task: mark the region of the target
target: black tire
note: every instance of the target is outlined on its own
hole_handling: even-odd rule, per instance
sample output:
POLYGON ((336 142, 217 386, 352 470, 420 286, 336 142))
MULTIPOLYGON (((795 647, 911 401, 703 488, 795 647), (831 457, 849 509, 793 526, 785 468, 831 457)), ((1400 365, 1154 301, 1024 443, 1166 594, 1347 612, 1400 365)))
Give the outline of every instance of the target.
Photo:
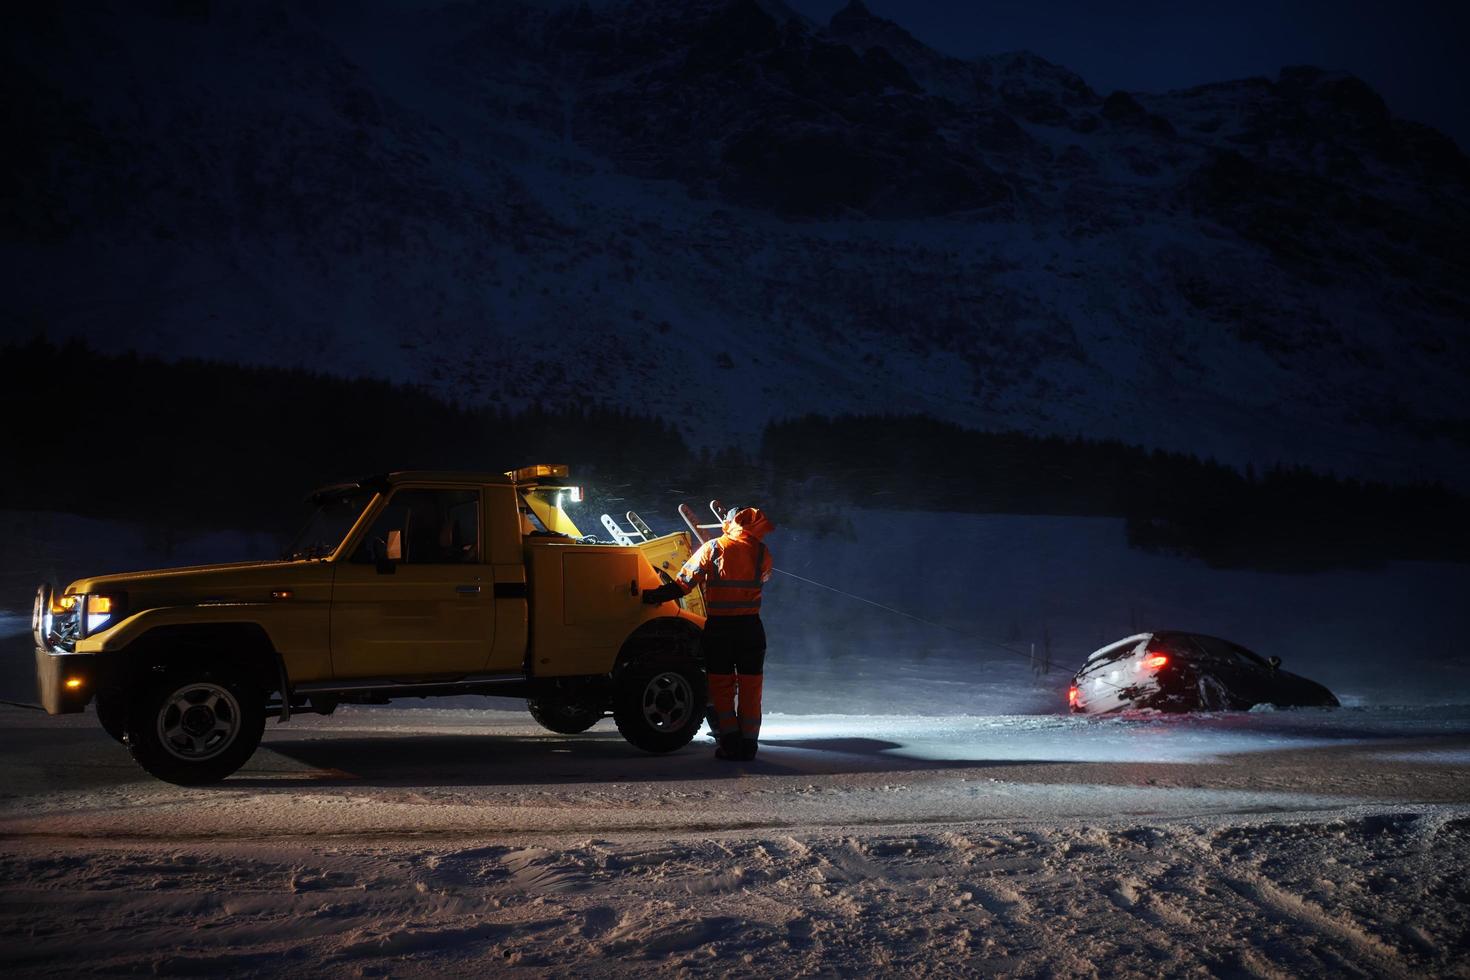
POLYGON ((528 700, 527 705, 532 718, 545 728, 555 733, 571 735, 585 732, 603 718, 605 712, 600 708, 557 697, 528 700))
POLYGON ((263 691, 228 668, 199 668, 170 672, 152 680, 135 694, 129 705, 126 727, 128 749, 139 766, 159 779, 181 785, 198 785, 220 781, 240 768, 253 754, 263 735, 265 719, 263 691))
POLYGON ((94 708, 100 725, 107 734, 119 743, 125 742, 125 738, 128 709, 127 701, 123 695, 116 692, 109 691, 99 693, 94 702, 94 708))
POLYGON ((1198 678, 1197 685, 1199 696, 1200 709, 1209 712, 1227 711, 1235 709, 1235 700, 1231 696, 1226 687, 1217 679, 1208 675, 1202 675, 1198 678))
POLYGON ((670 752, 685 746, 694 738, 704 720, 707 692, 705 673, 692 658, 635 662, 624 668, 619 677, 614 709, 614 717, 618 730, 628 742, 645 751, 656 753, 670 752))

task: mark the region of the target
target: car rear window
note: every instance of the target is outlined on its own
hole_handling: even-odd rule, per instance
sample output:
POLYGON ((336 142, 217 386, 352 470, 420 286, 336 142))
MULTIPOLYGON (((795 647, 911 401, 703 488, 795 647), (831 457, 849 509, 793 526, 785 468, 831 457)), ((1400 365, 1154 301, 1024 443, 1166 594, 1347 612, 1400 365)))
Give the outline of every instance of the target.
POLYGON ((1100 649, 1090 655, 1080 673, 1085 674, 1128 657, 1142 644, 1149 640, 1149 635, 1145 634, 1131 637, 1100 649))

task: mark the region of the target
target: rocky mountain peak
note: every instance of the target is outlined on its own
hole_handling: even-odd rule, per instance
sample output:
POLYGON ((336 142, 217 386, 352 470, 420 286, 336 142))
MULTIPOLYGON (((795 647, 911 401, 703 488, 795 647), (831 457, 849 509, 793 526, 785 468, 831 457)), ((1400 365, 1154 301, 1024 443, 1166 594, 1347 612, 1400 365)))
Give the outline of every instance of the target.
POLYGON ((1024 51, 961 62, 854 4, 821 28, 766 0, 600 5, 440 4, 427 14, 323 0, 281 17, 233 7, 207 19, 113 15, 86 5, 55 7, 0 39, 17 136, 4 230, 14 286, 3 320, 10 335, 87 335, 111 348, 292 363, 402 379, 460 399, 513 406, 589 399, 647 406, 686 421, 693 442, 726 440, 731 410, 749 423, 810 412, 910 410, 979 427, 1109 437, 1239 460, 1312 462, 1365 473, 1456 474, 1470 469, 1470 428, 1457 394, 1470 370, 1470 161, 1442 134, 1394 118, 1359 79, 1310 69, 1165 93, 1097 93, 1068 69, 1024 51), (752 355, 719 360, 727 344, 752 355))
POLYGON ((892 21, 874 15, 866 5, 859 0, 850 0, 845 6, 833 14, 829 21, 827 30, 831 36, 839 38, 882 32, 891 37, 903 38, 917 44, 909 33, 892 21))

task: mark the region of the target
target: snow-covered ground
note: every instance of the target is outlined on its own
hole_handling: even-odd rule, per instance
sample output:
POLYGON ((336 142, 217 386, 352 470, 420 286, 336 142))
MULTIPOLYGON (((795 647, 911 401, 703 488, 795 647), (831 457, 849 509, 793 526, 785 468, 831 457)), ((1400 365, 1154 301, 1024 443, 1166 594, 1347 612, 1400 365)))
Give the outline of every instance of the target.
POLYGON ((242 773, 217 789, 181 790, 145 778, 87 716, 54 719, 0 707, 5 794, 0 799, 0 964, 13 974, 67 976, 78 972, 271 975, 298 968, 334 976, 480 974, 603 976, 662 970, 691 975, 1287 975, 1464 976, 1470 931, 1470 709, 1346 710, 1161 718, 779 716, 757 761, 735 766, 712 759, 706 742, 661 759, 630 750, 606 722, 581 737, 545 734, 518 711, 356 711, 269 728, 265 747, 242 773))
MULTIPOLYGON (((787 577, 770 587, 767 720, 761 757, 737 767, 713 760, 706 740, 665 758, 637 753, 605 721, 581 737, 547 734, 514 702, 474 698, 427 700, 272 723, 254 760, 220 787, 186 791, 147 778, 88 715, 57 717, 0 705, 0 967, 10 975, 70 976, 82 972, 270 976, 297 969, 330 976, 521 975, 959 975, 1470 976, 1470 710, 1463 689, 1466 569, 1413 564, 1295 576, 1232 572, 1126 549, 1118 521, 852 511, 852 535, 822 537, 788 527, 770 539, 779 567, 922 617, 921 623, 787 577), (1157 624, 1228 634, 1333 687, 1352 706, 1342 709, 1166 717, 1074 717, 1058 712, 1070 670, 1100 642, 1157 624), (1057 667, 1032 673, 1031 644, 1057 667)), ((0 587, 4 698, 31 701, 26 607, 34 578, 270 554, 269 539, 231 535, 179 540, 129 524, 7 513, 0 587)))

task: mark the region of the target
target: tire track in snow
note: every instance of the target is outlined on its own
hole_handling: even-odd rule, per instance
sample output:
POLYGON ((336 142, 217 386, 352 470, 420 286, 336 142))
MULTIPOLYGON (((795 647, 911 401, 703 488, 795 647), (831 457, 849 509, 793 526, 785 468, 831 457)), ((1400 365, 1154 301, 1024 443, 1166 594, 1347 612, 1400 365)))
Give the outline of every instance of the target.
MULTIPOLYGON (((1342 944, 1349 952, 1350 958, 1372 965, 1372 973, 1404 975, 1410 971, 1402 952, 1362 928, 1345 915, 1334 915, 1305 897, 1275 883, 1259 866, 1263 860, 1252 855, 1237 861, 1219 852, 1228 837, 1234 838, 1232 846, 1236 851, 1246 846, 1241 839, 1264 838, 1269 834, 1270 824, 1239 828, 1217 834, 1212 840, 1195 842, 1207 866, 1214 872, 1212 879, 1230 890, 1245 906, 1247 911, 1273 922, 1299 928, 1305 926, 1333 944, 1342 944)), ((1343 824, 1333 823, 1318 825, 1284 824, 1278 828, 1284 837, 1302 829, 1320 835, 1337 825, 1343 828, 1342 832, 1368 836, 1385 829, 1411 838, 1424 833, 1417 813, 1389 812, 1365 816, 1343 824)), ((1332 964, 1322 962, 1322 955, 1314 948, 1288 948, 1293 957, 1311 961, 1317 968, 1331 971, 1332 964)), ((1329 944, 1325 950, 1330 956, 1341 959, 1336 946, 1329 944)))
POLYGON ((0 876, 30 883, 0 911, 0 966, 45 964, 58 977, 93 955, 89 969, 263 972, 288 947, 332 977, 383 971, 408 977, 519 972, 534 976, 604 976, 643 972, 712 975, 1094 975, 1100 968, 1119 975, 1444 975, 1464 972, 1454 952, 1463 941, 1470 904, 1452 907, 1465 888, 1460 874, 1470 850, 1464 822, 1441 821, 1428 849, 1416 814, 1401 811, 1319 820, 1047 826, 908 828, 896 833, 827 833, 570 839, 544 834, 532 841, 466 840, 459 850, 432 841, 358 842, 275 841, 252 844, 51 846, 26 841, 0 856, 0 876), (1384 953, 1343 933, 1382 910, 1374 929, 1392 922, 1421 930, 1422 944, 1384 953), (78 946, 60 925, 82 921, 92 929, 90 943, 78 946), (1426 886, 1442 897, 1440 910, 1425 908, 1426 886))
POLYGON ((1233 875, 1222 870, 1219 880, 1255 908, 1273 915, 1278 921, 1308 924, 1327 937, 1346 944, 1361 958, 1385 967, 1402 965, 1399 952, 1346 919, 1334 916, 1302 897, 1277 886, 1262 874, 1251 872, 1233 875))

